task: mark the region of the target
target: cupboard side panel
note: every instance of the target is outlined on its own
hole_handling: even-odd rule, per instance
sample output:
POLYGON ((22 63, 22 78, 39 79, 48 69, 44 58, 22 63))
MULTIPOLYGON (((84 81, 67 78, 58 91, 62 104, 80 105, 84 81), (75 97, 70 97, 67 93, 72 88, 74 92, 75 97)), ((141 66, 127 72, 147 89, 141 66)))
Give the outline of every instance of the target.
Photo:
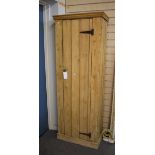
POLYGON ((63 20, 63 69, 67 69, 68 79, 64 80, 64 114, 65 130, 65 135, 70 136, 71 136, 72 131, 71 126, 72 128, 72 107, 71 98, 72 94, 71 89, 72 89, 71 84, 72 79, 71 66, 72 62, 70 61, 72 60, 71 51, 71 20, 63 20))
POLYGON ((72 20, 72 137, 79 137, 79 108, 80 104, 79 99, 80 95, 79 78, 79 58, 80 60, 79 53, 79 20, 72 20))
POLYGON ((101 85, 102 83, 101 91, 102 99, 101 97, 100 109, 99 107, 100 111, 100 115, 101 114, 99 118, 100 128, 100 132, 102 132, 103 128, 103 120, 104 116, 103 118, 104 106, 104 97, 105 87, 104 83, 105 69, 105 61, 106 45, 106 33, 107 35, 106 28, 107 23, 103 18, 101 21, 101 33, 102 31, 101 37, 102 35, 101 40, 101 59, 102 57, 101 66, 102 67, 101 70, 102 73, 101 78, 101 85))
MULTIPOLYGON (((89 76, 88 70, 89 60, 89 36, 88 34, 80 33, 80 132, 87 133, 88 131, 88 109, 89 91, 89 76)), ((80 19, 80 31, 88 31, 89 29, 89 19, 80 19)), ((80 134, 80 138, 83 139, 88 139, 88 136, 80 134)))
POLYGON ((57 82, 56 80, 57 84, 57 98, 58 114, 58 132, 62 134, 64 134, 64 113, 63 96, 63 73, 62 75, 63 65, 62 67, 63 62, 62 51, 63 51, 62 46, 62 21, 60 20, 61 21, 56 21, 56 27, 55 25, 56 29, 55 31, 56 39, 56 72, 57 82))

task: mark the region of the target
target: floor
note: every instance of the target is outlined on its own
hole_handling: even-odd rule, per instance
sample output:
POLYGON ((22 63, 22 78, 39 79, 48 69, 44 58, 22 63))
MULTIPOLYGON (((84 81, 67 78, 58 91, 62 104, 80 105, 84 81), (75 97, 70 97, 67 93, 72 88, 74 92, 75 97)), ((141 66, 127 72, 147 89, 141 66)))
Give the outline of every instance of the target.
POLYGON ((114 155, 115 153, 115 144, 112 144, 102 141, 98 150, 93 149, 70 143, 60 140, 59 141, 56 137, 56 131, 47 131, 44 135, 40 137, 39 142, 39 155, 114 155))

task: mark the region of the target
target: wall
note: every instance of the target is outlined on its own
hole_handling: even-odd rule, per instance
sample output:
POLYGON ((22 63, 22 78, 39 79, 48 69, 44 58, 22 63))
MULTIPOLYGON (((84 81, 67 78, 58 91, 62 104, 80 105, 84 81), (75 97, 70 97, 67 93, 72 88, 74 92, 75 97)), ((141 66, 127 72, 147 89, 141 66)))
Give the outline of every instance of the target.
POLYGON ((46 76, 46 80, 47 98, 48 116, 48 121, 49 129, 57 130, 57 113, 56 94, 56 83, 55 58, 55 26, 53 18, 53 15, 61 14, 65 14, 65 7, 64 0, 60 0, 57 2, 53 0, 51 3, 44 6, 44 31, 45 37, 44 35, 45 41, 44 39, 45 49, 45 62, 46 76))
POLYGON ((108 15, 109 19, 109 21, 107 29, 107 49, 106 53, 105 72, 105 83, 104 110, 104 114, 103 127, 105 128, 109 128, 110 126, 110 118, 112 106, 112 99, 114 72, 114 68, 115 50, 115 1, 113 0, 66 0, 66 13, 88 12, 93 11, 103 11, 108 15))
MULTIPOLYGON (((114 85, 113 91, 112 104, 111 118, 110 129, 111 130, 113 135, 112 135, 114 139, 115 137, 115 87, 114 85)), ((115 79, 114 82, 115 84, 115 79)))

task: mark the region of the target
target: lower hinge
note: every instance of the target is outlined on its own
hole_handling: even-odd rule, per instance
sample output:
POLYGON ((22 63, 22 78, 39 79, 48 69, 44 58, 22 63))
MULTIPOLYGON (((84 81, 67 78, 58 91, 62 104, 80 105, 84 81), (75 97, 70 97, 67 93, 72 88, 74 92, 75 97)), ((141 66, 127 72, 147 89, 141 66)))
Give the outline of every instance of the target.
POLYGON ((87 136, 90 138, 91 137, 91 133, 83 133, 81 132, 79 133, 87 136))

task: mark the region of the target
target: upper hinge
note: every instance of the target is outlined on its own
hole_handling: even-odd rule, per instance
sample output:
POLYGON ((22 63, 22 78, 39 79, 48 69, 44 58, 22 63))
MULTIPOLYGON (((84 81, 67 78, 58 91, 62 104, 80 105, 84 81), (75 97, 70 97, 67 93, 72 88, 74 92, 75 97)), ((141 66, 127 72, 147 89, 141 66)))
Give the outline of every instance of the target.
POLYGON ((82 31, 79 33, 82 33, 94 35, 94 29, 92 29, 88 31, 82 31))

